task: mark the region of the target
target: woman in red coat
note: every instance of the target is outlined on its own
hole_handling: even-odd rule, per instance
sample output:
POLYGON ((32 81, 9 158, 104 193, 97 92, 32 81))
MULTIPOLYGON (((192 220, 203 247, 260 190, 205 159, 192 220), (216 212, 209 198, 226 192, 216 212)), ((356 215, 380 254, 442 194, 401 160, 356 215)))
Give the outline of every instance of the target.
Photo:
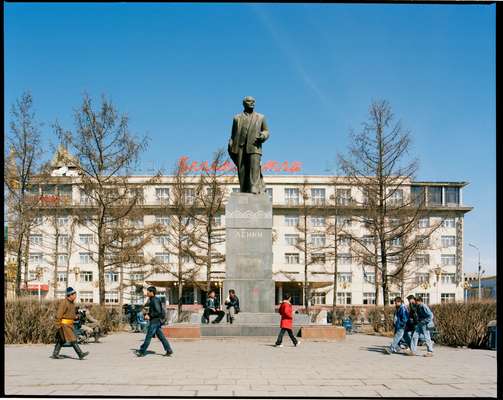
POLYGON ((291 302, 291 297, 289 294, 285 294, 282 302, 279 308, 278 312, 280 313, 281 317, 280 327, 281 329, 275 344, 276 347, 282 347, 282 341, 284 333, 287 332, 293 343, 295 347, 296 346, 301 343, 295 337, 292 332, 293 320, 293 308, 291 302))

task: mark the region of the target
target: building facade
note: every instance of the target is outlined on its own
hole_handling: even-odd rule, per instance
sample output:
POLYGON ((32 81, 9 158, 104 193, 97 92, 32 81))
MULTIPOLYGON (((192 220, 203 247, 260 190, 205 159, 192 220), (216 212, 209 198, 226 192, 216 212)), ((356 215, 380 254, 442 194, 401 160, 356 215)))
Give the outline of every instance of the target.
MULTIPOLYGON (((76 287, 82 302, 98 302, 98 268, 93 256, 96 251, 96 236, 87 226, 73 223, 76 215, 93 207, 80 188, 78 177, 60 168, 54 174, 50 181, 32 189, 32 195, 42 199, 36 227, 32 229, 30 239, 27 288, 32 294, 43 298, 62 297, 66 286, 76 287), (59 252, 54 254, 56 225, 58 230, 59 252), (49 214, 56 206, 58 214, 49 221, 49 214)), ((303 304, 304 256, 296 245, 301 234, 299 229, 303 188, 308 190, 310 204, 315 206, 306 223, 315 230, 309 232, 309 240, 323 247, 329 239, 323 229, 335 217, 321 211, 326 204, 333 200, 338 208, 337 224, 344 224, 346 231, 356 236, 366 236, 366 227, 352 217, 357 213, 362 194, 343 177, 295 175, 266 175, 264 179, 273 207, 273 278, 275 282, 277 303, 286 290, 292 295, 294 304, 303 304)), ((428 247, 415 256, 403 288, 391 285, 390 299, 397 295, 420 294, 428 304, 464 300, 463 254, 463 216, 473 208, 463 205, 462 191, 467 182, 404 182, 400 196, 407 197, 413 192, 422 192, 426 199, 427 215, 418 222, 417 234, 438 222, 442 225, 428 238, 428 247)), ((176 257, 161 246, 162 238, 155 238, 143 248, 144 267, 136 271, 117 268, 105 272, 106 304, 142 303, 144 298, 141 288, 152 284, 172 303, 176 302, 178 290, 176 276, 167 271, 160 273, 149 267, 149 259, 161 260, 176 269, 176 257)), ((375 305, 375 271, 354 257, 350 242, 343 237, 338 239, 338 266, 336 303, 342 305, 375 305)), ((142 185, 151 178, 147 176, 132 176, 128 179, 142 188, 144 199, 141 206, 143 217, 136 222, 140 228, 156 222, 169 223, 171 185, 174 177, 164 176, 154 184, 142 185)), ((314 261, 308 267, 308 279, 312 305, 331 306, 333 299, 334 266, 328 257, 321 251, 312 255, 314 261)), ((182 303, 196 307, 205 300, 206 271, 201 267, 192 283, 185 285, 182 294, 182 303)), ((220 293, 225 279, 225 264, 215 265, 212 274, 212 287, 220 293)), ((224 183, 228 193, 239 190, 237 177, 227 176, 224 183)), ((221 227, 225 227, 225 211, 215 220, 221 227)), ((225 253, 225 243, 220 243, 217 250, 225 253)), ((379 295, 380 304, 384 296, 379 295)))

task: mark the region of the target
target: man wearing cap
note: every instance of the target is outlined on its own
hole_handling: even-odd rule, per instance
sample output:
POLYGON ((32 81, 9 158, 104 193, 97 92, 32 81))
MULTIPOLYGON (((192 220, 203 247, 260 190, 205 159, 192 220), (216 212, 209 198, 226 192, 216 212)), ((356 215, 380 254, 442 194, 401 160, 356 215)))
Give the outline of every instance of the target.
POLYGON ((135 352, 138 357, 142 357, 146 355, 147 349, 153 337, 156 336, 160 339, 165 351, 165 356, 171 356, 173 353, 172 349, 161 328, 162 324, 162 321, 165 317, 160 298, 156 296, 156 289, 153 285, 147 288, 147 295, 149 299, 147 302, 146 306, 148 306, 148 313, 145 317, 145 319, 150 321, 145 339, 140 349, 135 352))
POLYGON ((80 360, 84 359, 90 352, 83 352, 77 343, 77 339, 74 333, 73 326, 74 321, 76 318, 76 307, 74 303, 77 296, 76 291, 71 287, 66 288, 66 298, 60 301, 59 304, 56 317, 56 323, 58 328, 56 336, 56 344, 53 353, 51 357, 55 359, 60 359, 59 353, 65 342, 70 342, 70 343, 76 352, 80 360))

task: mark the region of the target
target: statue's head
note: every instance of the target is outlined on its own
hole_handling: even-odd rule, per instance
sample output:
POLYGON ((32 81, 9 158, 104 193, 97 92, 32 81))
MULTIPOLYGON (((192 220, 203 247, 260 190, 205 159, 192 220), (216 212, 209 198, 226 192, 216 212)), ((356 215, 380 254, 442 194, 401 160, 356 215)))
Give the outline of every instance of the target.
POLYGON ((251 111, 254 109, 255 105, 255 100, 254 98, 250 96, 246 96, 243 100, 243 105, 246 111, 251 111))

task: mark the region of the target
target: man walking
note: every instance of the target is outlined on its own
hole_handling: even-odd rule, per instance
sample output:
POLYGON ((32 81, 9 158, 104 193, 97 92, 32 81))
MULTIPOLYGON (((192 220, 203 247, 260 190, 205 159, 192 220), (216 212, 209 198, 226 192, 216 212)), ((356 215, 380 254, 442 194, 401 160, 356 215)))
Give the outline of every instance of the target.
POLYGON ((408 355, 414 356, 417 355, 417 346, 419 337, 421 334, 424 335, 425 341, 427 348, 427 353, 423 356, 428 357, 433 356, 433 346, 430 335, 430 332, 428 328, 433 327, 433 313, 427 305, 423 303, 422 299, 419 295, 417 298, 416 296, 417 312, 417 324, 413 332, 411 341, 410 352, 408 355))
POLYGON ((218 301, 216 298, 215 290, 214 292, 213 290, 209 292, 208 297, 206 301, 206 306, 203 313, 203 318, 204 323, 209 323, 209 315, 217 315, 217 318, 211 323, 218 323, 222 320, 225 315, 224 311, 220 310, 220 306, 218 301))
POLYGON ((407 308, 409 315, 409 317, 405 327, 404 337, 403 339, 409 348, 410 348, 411 341, 412 335, 414 331, 417 324, 417 306, 414 295, 410 294, 407 298, 408 302, 408 306, 407 308))
POLYGON ((394 300, 395 304, 394 323, 394 337, 392 342, 389 348, 385 348, 385 352, 388 354, 399 353, 399 344, 401 340, 404 336, 404 332, 406 324, 409 318, 408 312, 405 306, 402 301, 401 297, 397 296, 394 300))
POLYGON ((78 345, 76 336, 75 336, 73 328, 74 321, 77 317, 76 312, 76 307, 74 303, 77 296, 76 291, 71 287, 66 288, 66 298, 60 301, 58 307, 56 318, 56 322, 58 329, 56 335, 56 343, 51 358, 58 359, 62 359, 59 355, 61 348, 66 342, 70 342, 73 348, 76 352, 80 360, 84 359, 90 352, 83 352, 78 345))
POLYGON ((149 309, 148 313, 145 317, 145 319, 150 321, 144 342, 138 351, 137 349, 135 354, 139 357, 145 356, 148 347, 153 337, 157 336, 160 340, 166 353, 165 356, 171 356, 173 353, 172 349, 161 328, 162 324, 162 320, 165 317, 160 298, 156 296, 156 289, 153 285, 147 288, 147 295, 149 299, 146 305, 149 309))
POLYGON ((285 332, 287 332, 295 347, 301 343, 295 337, 292 330, 293 326, 293 308, 291 302, 291 297, 289 294, 285 294, 282 302, 278 310, 281 316, 280 329, 281 329, 275 344, 275 347, 283 347, 282 342, 283 337, 285 332))

